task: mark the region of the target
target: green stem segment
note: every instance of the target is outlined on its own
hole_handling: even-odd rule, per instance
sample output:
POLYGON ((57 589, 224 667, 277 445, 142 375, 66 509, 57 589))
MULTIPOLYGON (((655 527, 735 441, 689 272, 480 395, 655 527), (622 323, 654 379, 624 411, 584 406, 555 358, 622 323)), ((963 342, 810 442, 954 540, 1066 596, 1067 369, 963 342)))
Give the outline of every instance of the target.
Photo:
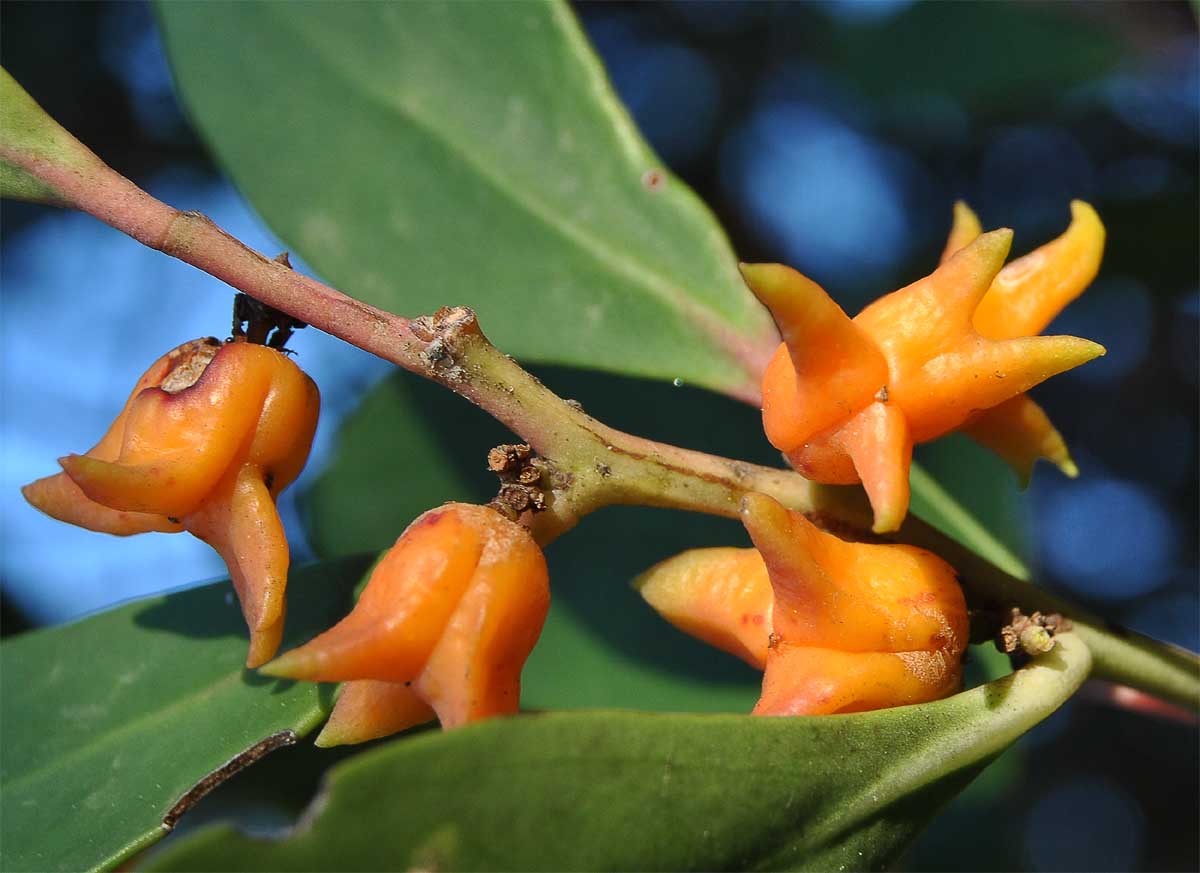
POLYGON ((546 510, 532 520, 536 535, 544 545, 574 526, 581 517, 606 505, 633 504, 686 510, 737 518, 742 496, 753 491, 768 493, 795 509, 844 524, 870 528, 870 508, 860 488, 819 485, 793 472, 710 455, 648 440, 611 428, 554 394, 521 366, 495 348, 482 333, 470 309, 452 307, 413 323, 417 336, 430 336, 439 352, 431 377, 478 405, 530 443, 549 469, 545 482, 546 510))
MULTIPOLYGON (((750 491, 765 493, 821 523, 869 537, 872 515, 861 489, 818 485, 790 471, 763 467, 657 443, 610 428, 560 398, 486 340, 471 311, 460 306, 412 321, 365 304, 251 249, 196 212, 181 212, 154 198, 117 173, 49 117, 8 74, 0 70, 0 193, 68 205, 90 214, 148 246, 196 266, 263 303, 419 375, 437 381, 486 410, 533 446, 547 468, 546 509, 530 522, 543 545, 574 526, 583 515, 610 504, 640 504, 737 517, 742 497, 750 491)), ((995 566, 936 529, 911 516, 894 539, 935 550, 959 570, 972 606, 985 609, 1018 606, 1027 611, 1059 612, 1069 617, 1092 652, 1096 676, 1138 688, 1193 709, 1200 708, 1200 662, 1194 655, 1113 626, 995 566)), ((1024 569, 1001 551, 992 557, 1018 573, 1024 569)))
POLYGON ((1027 612, 1060 613, 1071 620, 1074 629, 1092 651, 1094 677, 1134 687, 1195 710, 1200 710, 1200 662, 1194 654, 1114 624, 1068 601, 1004 571, 927 523, 911 515, 897 534, 897 539, 935 551, 957 569, 971 608, 1000 612, 1015 605, 1027 612))
MULTIPOLYGON (((570 528, 584 515, 603 506, 618 504, 652 505, 737 518, 742 496, 751 491, 765 493, 827 527, 846 527, 867 539, 873 522, 870 508, 860 488, 819 485, 789 471, 758 466, 657 443, 612 429, 562 400, 485 339, 468 310, 453 310, 462 323, 445 334, 451 370, 457 369, 462 382, 450 386, 488 411, 527 440, 556 469, 547 488, 547 511, 534 519, 534 531, 543 545, 570 528)), ((1021 563, 997 544, 990 558, 1008 567, 1008 572, 912 514, 891 540, 916 545, 937 553, 957 569, 972 608, 1000 612, 1016 605, 1028 612, 1060 613, 1070 618, 1079 636, 1092 650, 1094 676, 1140 689, 1196 710, 1200 708, 1200 660, 1193 654, 1120 627, 1031 584, 1021 563)))

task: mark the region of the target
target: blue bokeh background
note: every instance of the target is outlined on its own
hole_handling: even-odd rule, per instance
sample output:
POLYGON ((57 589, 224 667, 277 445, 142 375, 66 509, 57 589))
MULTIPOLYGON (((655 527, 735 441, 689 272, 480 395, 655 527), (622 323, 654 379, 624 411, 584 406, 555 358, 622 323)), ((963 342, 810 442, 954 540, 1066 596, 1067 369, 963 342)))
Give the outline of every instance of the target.
MULTIPOLYGON (((1034 392, 1069 440, 1084 475, 1074 482, 1039 467, 1025 505, 1025 532, 1044 580, 1122 622, 1194 650, 1200 647, 1200 599, 1197 582, 1197 363, 1200 287, 1197 271, 1197 152, 1200 127, 1200 50, 1189 4, 928 4, 831 1, 805 4, 659 3, 580 6, 580 14, 620 93, 653 146, 717 210, 745 260, 786 260, 820 281, 850 310, 929 271, 943 242, 953 200, 966 198, 989 226, 1012 226, 1021 253, 1062 232, 1073 196, 1092 201, 1109 227, 1109 247, 1100 279, 1050 329, 1100 340, 1109 355, 1034 392)), ((145 249, 83 215, 5 203, 0 268, 0 565, 5 633, 73 618, 130 597, 224 574, 210 549, 187 536, 148 535, 120 542, 57 524, 26 507, 17 487, 54 470, 57 455, 86 449, 100 436, 142 369, 166 348, 195 336, 228 332, 229 300, 214 279, 145 249)), ((973 806, 956 806, 910 860, 917 869, 956 869, 988 852, 988 869, 1195 869, 1194 798, 1169 803, 1153 773, 1122 770, 1120 756, 1141 755, 1141 766, 1195 764, 1195 735, 1184 728, 1108 711, 1086 745, 1061 743, 1045 725, 1027 743, 1056 762, 1053 782, 990 771, 973 806), (1003 818, 995 845, 954 846, 954 832, 969 813, 1003 818), (1097 769, 1094 756, 1116 759, 1097 769)), ((120 170, 169 203, 202 211, 258 250, 282 248, 208 159, 178 105, 151 12, 141 3, 43 4, 4 4, 2 61, 48 110, 120 170)), ((389 368, 316 331, 303 331, 292 344, 326 399, 313 460, 291 495, 302 493, 333 449, 339 421, 389 368)), ((293 496, 282 505, 297 561, 308 554, 293 496)), ((938 471, 971 462, 970 450, 953 446, 927 461, 938 471)))

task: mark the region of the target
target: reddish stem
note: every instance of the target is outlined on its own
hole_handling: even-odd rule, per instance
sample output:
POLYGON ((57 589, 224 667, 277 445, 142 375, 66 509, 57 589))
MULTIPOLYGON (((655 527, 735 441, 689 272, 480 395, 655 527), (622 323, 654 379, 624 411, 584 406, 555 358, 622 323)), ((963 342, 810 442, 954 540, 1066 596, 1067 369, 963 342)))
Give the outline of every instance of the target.
POLYGON ((189 263, 266 304, 408 370, 427 376, 429 367, 420 354, 428 346, 411 332, 409 320, 372 306, 306 276, 244 245, 200 213, 176 210, 139 188, 88 151, 89 165, 85 171, 0 148, 0 156, 54 187, 66 202, 130 236, 149 247, 189 263))

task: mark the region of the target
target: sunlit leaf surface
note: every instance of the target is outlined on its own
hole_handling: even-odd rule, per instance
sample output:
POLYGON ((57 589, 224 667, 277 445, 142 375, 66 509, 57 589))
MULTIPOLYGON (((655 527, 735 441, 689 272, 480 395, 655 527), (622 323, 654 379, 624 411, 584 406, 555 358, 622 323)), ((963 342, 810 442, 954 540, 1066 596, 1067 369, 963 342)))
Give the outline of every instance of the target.
POLYGON ((395 4, 163 3, 159 9, 178 86, 195 121, 224 167, 273 229, 329 281, 355 296, 410 317, 453 303, 476 307, 487 334, 505 351, 524 359, 577 365, 698 384, 747 398, 757 394, 757 369, 775 345, 774 326, 740 281, 728 242, 706 207, 651 153, 611 91, 603 70, 564 3, 405 3, 395 4))

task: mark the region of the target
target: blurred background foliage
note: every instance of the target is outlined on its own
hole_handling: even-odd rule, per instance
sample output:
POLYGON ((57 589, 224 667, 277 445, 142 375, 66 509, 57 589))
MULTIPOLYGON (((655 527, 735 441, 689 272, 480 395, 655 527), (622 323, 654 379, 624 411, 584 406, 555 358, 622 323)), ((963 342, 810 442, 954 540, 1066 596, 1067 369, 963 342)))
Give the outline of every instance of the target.
MULTIPOLYGON (((955 198, 967 199, 988 227, 1012 226, 1019 254, 1062 232, 1072 196, 1092 201, 1109 229, 1109 248, 1099 280, 1050 329, 1100 340, 1109 355, 1036 391, 1074 450, 1083 476, 1073 483, 1042 467, 1024 496, 998 461, 956 437, 919 451, 919 457, 972 511, 1037 564, 1040 579, 1127 625, 1196 650, 1200 645, 1197 561, 1198 131, 1200 127, 1200 63, 1194 14, 1187 3, 987 3, 831 2, 603 4, 576 7, 621 96, 656 151, 714 208, 743 260, 785 260, 819 280, 850 310, 929 271, 941 249, 955 198)), ((147 251, 89 218, 7 202, 3 206, 0 551, 4 634, 73 618, 123 599, 223 574, 218 558, 191 538, 153 535, 118 542, 51 522, 24 505, 16 486, 54 470, 54 457, 92 445, 147 362, 178 341, 228 331, 228 298, 209 277, 147 251)), ((1112 710, 1084 693, 1002 757, 938 821, 905 860, 910 869, 1197 869, 1198 767, 1194 729, 1112 710)), ((313 462, 283 508, 298 559, 387 546, 415 514, 445 499, 486 500, 494 487, 481 459, 507 433, 463 401, 309 330, 292 344, 322 388, 325 408, 313 462)), ((644 509, 609 509, 550 550, 556 606, 528 672, 526 705, 738 710, 753 702, 755 675, 684 638, 652 615, 626 583, 638 572, 684 547, 746 541, 735 523, 644 509)), ((213 166, 176 100, 152 11, 145 3, 10 3, 0 6, 0 60, 49 112, 117 169, 177 207, 200 209, 257 249, 282 249, 213 166)), ((617 427, 701 449, 774 464, 754 410, 693 389, 556 368, 537 369, 548 385, 617 427)), ((301 807, 333 755, 302 747, 277 753, 204 800, 187 826, 215 816, 252 814, 258 828, 276 826, 301 807)), ((996 668, 981 656, 977 677, 996 668)))

